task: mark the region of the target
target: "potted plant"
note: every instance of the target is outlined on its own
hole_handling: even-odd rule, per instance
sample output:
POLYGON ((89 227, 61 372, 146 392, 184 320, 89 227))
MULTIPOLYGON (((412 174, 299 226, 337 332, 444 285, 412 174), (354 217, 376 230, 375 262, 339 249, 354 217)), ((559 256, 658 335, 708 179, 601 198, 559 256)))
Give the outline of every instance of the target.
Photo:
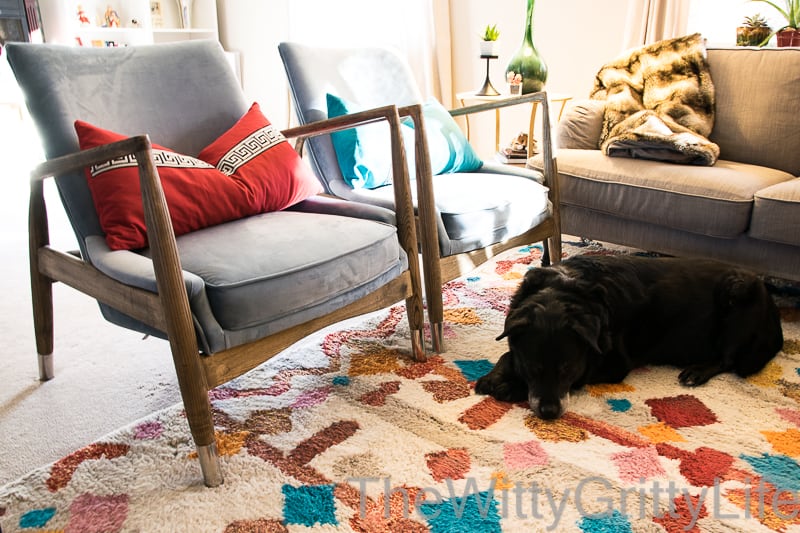
POLYGON ((737 46, 757 46, 772 36, 772 30, 768 25, 765 17, 759 14, 745 17, 743 25, 737 28, 737 35, 736 42, 737 46))
POLYGON ((480 47, 481 56, 493 56, 494 45, 499 37, 500 33, 495 24, 493 25, 487 25, 482 33, 480 47))
POLYGON ((768 4, 780 13, 786 21, 786 25, 773 32, 760 43, 761 46, 765 45, 773 35, 777 35, 777 44, 779 47, 792 46, 800 46, 800 6, 800 0, 783 0, 783 8, 771 0, 750 0, 756 2, 763 2, 768 4))

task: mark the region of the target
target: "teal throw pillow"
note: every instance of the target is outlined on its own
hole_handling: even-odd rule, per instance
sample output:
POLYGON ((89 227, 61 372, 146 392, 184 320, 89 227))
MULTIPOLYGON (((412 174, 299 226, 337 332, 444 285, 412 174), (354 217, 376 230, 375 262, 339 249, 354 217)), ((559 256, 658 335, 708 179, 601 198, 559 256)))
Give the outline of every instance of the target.
MULTIPOLYGON (((382 122, 339 131, 332 133, 332 142, 344 180, 353 188, 365 188, 372 189, 391 183, 391 149, 388 125, 382 122)), ((362 111, 359 106, 331 94, 326 94, 328 118, 333 118, 362 111)))
MULTIPOLYGON (((471 172, 481 168, 483 162, 471 146, 459 126, 441 103, 434 99, 430 99, 423 104, 423 113, 432 171, 435 175, 448 173, 471 172)), ((414 123, 409 122, 412 128, 414 123)))
MULTIPOLYGON (((376 188, 391 183, 391 147, 389 142, 388 125, 384 123, 377 123, 332 133, 332 141, 343 177, 350 186, 356 188, 376 188)), ((483 164, 450 114, 437 100, 431 99, 422 105, 432 170, 434 174, 475 171, 483 164)), ((332 118, 360 111, 364 107, 327 93, 328 118, 332 118)), ((408 119, 403 121, 402 130, 411 180, 415 178, 413 122, 408 119)))

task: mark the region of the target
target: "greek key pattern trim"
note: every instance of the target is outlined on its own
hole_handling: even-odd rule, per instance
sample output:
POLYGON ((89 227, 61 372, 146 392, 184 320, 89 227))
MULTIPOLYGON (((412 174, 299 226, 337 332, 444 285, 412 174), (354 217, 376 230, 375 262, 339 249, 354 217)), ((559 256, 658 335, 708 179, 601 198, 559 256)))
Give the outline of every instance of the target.
MULTIPOLYGON (((184 168, 213 169, 214 167, 205 162, 195 158, 181 154, 164 150, 154 149, 153 151, 156 167, 184 168)), ((92 178, 96 177, 105 172, 128 167, 135 167, 138 163, 135 155, 129 154, 103 163, 95 164, 90 167, 90 171, 92 178)))
POLYGON ((268 125, 254 132, 234 146, 223 156, 217 164, 217 169, 227 175, 231 175, 239 168, 274 146, 286 140, 279 130, 272 125, 268 125))

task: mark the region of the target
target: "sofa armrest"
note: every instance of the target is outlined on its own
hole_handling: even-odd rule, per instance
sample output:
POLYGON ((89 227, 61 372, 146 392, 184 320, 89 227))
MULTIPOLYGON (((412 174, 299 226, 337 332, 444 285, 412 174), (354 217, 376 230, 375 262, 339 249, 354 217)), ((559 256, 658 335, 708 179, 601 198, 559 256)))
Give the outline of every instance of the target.
POLYGON ((569 102, 557 127, 557 147, 568 149, 599 149, 599 143, 604 116, 605 102, 600 100, 579 99, 569 102))

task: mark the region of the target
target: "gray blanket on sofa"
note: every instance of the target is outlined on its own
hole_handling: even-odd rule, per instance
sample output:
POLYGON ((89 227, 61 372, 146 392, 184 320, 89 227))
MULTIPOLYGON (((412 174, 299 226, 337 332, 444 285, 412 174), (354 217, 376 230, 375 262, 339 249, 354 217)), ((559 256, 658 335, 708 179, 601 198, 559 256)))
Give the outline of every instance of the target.
POLYGON ((591 99, 606 100, 600 146, 601 150, 609 156, 629 157, 698 165, 713 165, 719 156, 719 147, 708 140, 714 121, 714 88, 705 58, 705 46, 699 34, 661 41, 629 52, 602 67, 596 77, 591 99))

